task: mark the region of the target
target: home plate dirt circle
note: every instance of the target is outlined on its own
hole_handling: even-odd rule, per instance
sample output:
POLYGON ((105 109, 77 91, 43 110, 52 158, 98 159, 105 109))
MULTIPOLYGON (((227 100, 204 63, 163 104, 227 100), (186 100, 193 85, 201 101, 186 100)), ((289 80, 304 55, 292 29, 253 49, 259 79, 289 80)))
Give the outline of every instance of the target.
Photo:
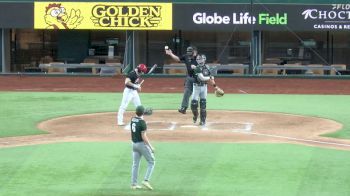
MULTIPOLYGON (((201 126, 192 122, 192 116, 189 112, 184 115, 172 110, 155 110, 153 115, 144 117, 147 123, 148 129, 148 135, 151 141, 190 142, 210 142, 269 143, 294 143, 307 145, 350 150, 350 141, 319 136, 319 135, 336 131, 342 128, 342 124, 328 119, 279 113, 236 111, 207 110, 207 122, 206 126, 201 126)), ((124 126, 117 126, 116 121, 117 114, 114 111, 109 113, 97 113, 80 115, 68 116, 48 120, 38 124, 39 129, 49 132, 48 134, 33 136, 6 138, 7 141, 0 139, 0 147, 6 147, 33 144, 78 141, 130 141, 130 129, 128 125, 124 126)), ((134 112, 126 112, 123 119, 129 120, 134 114, 134 112)))

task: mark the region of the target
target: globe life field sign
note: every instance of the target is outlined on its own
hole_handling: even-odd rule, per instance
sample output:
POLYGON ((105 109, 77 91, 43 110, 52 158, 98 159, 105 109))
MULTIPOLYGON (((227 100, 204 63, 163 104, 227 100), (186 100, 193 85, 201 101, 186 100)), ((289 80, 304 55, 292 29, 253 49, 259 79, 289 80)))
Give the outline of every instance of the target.
MULTIPOLYGON (((256 17, 252 16, 251 17, 249 12, 232 13, 232 17, 226 15, 222 16, 215 12, 211 15, 208 15, 206 12, 202 13, 196 12, 198 13, 194 13, 192 18, 194 23, 197 24, 256 24, 256 17)), ((278 12, 276 15, 271 15, 268 13, 260 13, 258 17, 259 24, 274 25, 286 25, 288 20, 287 17, 287 13, 282 14, 281 16, 278 12)))
POLYGON ((285 30, 306 31, 331 30, 350 30, 350 4, 315 5, 288 5, 288 6, 280 4, 253 4, 253 7, 249 4, 196 4, 195 6, 186 4, 173 4, 173 29, 190 30, 217 31, 231 31, 236 28, 241 31, 262 30, 285 30))

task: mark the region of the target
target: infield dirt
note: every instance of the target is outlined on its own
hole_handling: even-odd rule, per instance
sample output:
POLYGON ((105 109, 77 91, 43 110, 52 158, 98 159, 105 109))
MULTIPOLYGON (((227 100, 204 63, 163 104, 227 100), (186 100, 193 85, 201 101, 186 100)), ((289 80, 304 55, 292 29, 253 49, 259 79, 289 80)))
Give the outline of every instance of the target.
MULTIPOLYGON (((210 110, 208 113, 208 121, 205 127, 193 123, 191 114, 182 115, 174 111, 154 111, 153 116, 145 116, 145 119, 148 123, 148 134, 152 141, 183 142, 222 142, 245 143, 290 143, 346 150, 350 150, 350 140, 344 140, 319 136, 323 134, 336 131, 342 128, 341 124, 331 120, 319 118, 277 113, 234 111, 224 111, 210 110)), ((39 144, 63 142, 92 141, 103 141, 107 142, 120 141, 130 141, 130 135, 129 126, 116 126, 116 113, 95 113, 92 114, 69 116, 48 120, 38 124, 38 128, 48 132, 48 134, 29 136, 4 138, 0 138, 0 147, 8 147, 39 144)), ((125 112, 125 119, 131 119, 132 113, 130 112, 125 112)))

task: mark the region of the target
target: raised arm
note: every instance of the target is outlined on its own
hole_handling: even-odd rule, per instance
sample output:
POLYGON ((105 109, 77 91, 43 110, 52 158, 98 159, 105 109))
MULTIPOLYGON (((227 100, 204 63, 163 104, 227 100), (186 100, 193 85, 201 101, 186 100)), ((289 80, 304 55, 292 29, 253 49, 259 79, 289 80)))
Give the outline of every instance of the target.
POLYGON ((180 58, 174 54, 173 53, 171 49, 165 49, 165 53, 171 57, 171 58, 177 62, 181 62, 180 58))

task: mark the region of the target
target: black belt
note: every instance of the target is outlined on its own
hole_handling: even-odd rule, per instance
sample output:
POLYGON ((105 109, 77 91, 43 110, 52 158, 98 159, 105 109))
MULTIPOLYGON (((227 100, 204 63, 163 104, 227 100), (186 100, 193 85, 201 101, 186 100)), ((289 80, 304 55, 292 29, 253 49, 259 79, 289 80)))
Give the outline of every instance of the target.
POLYGON ((198 84, 199 83, 194 83, 195 86, 201 86, 208 85, 206 83, 202 83, 198 84))
POLYGON ((126 85, 125 87, 133 90, 136 90, 136 88, 132 87, 126 85))

